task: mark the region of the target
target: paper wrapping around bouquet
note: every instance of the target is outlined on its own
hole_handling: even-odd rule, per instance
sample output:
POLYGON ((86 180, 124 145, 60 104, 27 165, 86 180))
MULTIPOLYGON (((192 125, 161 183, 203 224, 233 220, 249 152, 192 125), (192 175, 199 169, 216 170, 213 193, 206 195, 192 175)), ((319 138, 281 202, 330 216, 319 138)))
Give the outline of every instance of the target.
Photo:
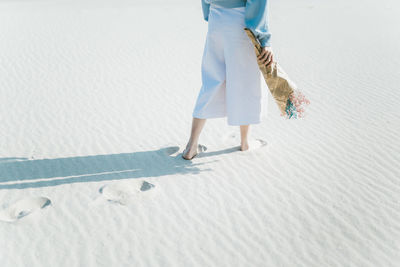
POLYGON ((293 93, 296 88, 295 84, 292 82, 277 62, 274 62, 267 67, 259 65, 266 82, 271 93, 282 114, 286 115, 288 100, 293 93))
MULTIPOLYGON (((287 116, 289 118, 293 117, 297 118, 297 114, 302 113, 303 109, 302 108, 298 108, 292 103, 299 103, 299 107, 303 102, 308 104, 309 102, 297 89, 295 84, 290 80, 288 76, 276 61, 268 66, 263 65, 257 60, 260 69, 262 73, 270 91, 283 116, 287 116), (301 98, 300 102, 297 100, 299 95, 301 98)), ((256 56, 259 56, 262 50, 262 48, 259 42, 250 29, 244 28, 245 31, 254 45, 256 54, 256 56)))

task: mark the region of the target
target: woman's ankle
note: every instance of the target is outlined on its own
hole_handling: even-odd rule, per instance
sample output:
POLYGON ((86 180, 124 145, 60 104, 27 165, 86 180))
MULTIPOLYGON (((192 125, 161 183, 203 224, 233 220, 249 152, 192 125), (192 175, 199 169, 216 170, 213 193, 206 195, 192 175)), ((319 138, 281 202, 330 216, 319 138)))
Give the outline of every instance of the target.
POLYGON ((241 141, 241 146, 240 147, 242 151, 248 150, 249 149, 249 145, 247 141, 243 141, 242 143, 241 141))
POLYGON ((186 147, 186 148, 191 149, 196 148, 198 146, 198 142, 189 141, 186 147))

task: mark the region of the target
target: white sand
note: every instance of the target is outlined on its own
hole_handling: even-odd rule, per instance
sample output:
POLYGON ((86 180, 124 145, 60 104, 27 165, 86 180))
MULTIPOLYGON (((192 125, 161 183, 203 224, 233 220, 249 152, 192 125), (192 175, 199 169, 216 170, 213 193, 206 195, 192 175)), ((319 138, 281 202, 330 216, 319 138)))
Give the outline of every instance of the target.
POLYGON ((398 105, 400 94, 400 3, 396 0, 355 0, 351 1, 295 0, 271 1, 271 27, 275 57, 311 101, 306 119, 297 121, 282 120, 275 104, 269 99, 267 119, 251 128, 252 137, 268 144, 248 153, 237 152, 239 133, 237 127, 227 126, 225 119, 208 120, 200 141, 208 150, 190 162, 180 158, 189 135, 192 109, 200 87, 200 66, 207 25, 202 19, 200 1, 99 1, 83 0, 47 1, 0 1, 0 4, 0 234, 0 265, 4 267, 27 266, 297 266, 312 267, 340 266, 375 267, 400 266, 400 118, 398 105), (156 186, 140 191, 144 180, 156 186))

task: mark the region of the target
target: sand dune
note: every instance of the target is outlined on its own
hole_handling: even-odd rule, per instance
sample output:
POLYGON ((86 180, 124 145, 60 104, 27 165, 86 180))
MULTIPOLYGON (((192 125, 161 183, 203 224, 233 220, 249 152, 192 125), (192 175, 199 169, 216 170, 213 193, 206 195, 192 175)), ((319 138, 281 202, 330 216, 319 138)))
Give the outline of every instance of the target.
POLYGON ((201 83, 200 66, 207 25, 202 19, 200 1, 77 1, 73 0, 35 1, 0 1, 0 262, 3 267, 37 266, 197 266, 380 267, 400 266, 400 117, 398 113, 400 71, 400 4, 394 0, 373 1, 369 0, 340 1, 294 0, 271 1, 271 28, 276 59, 311 101, 306 119, 294 121, 284 120, 270 97, 263 122, 251 127, 251 138, 258 147, 245 153, 238 150, 240 136, 237 127, 228 126, 225 119, 208 120, 199 142, 208 148, 190 162, 180 157, 190 133, 191 113, 201 83))

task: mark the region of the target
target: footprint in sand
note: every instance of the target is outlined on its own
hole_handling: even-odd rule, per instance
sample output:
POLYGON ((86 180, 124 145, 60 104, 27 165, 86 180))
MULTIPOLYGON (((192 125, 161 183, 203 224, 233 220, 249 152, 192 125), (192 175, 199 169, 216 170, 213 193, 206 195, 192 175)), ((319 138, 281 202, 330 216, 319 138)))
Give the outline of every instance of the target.
POLYGON ((198 145, 197 151, 199 154, 204 152, 208 150, 206 149, 208 149, 205 145, 199 144, 198 145))
POLYGON ((18 220, 36 211, 44 208, 50 205, 51 203, 50 199, 43 197, 27 197, 16 202, 0 212, 0 221, 9 222, 13 222, 18 220))
POLYGON ((126 205, 130 203, 130 202, 151 194, 150 192, 154 192, 156 187, 152 184, 146 181, 130 181, 128 182, 122 182, 109 184, 104 186, 99 189, 100 194, 108 201, 112 203, 118 203, 116 204, 126 205))
POLYGON ((207 147, 205 145, 199 144, 198 146, 198 150, 199 152, 203 152, 207 151, 207 147))

